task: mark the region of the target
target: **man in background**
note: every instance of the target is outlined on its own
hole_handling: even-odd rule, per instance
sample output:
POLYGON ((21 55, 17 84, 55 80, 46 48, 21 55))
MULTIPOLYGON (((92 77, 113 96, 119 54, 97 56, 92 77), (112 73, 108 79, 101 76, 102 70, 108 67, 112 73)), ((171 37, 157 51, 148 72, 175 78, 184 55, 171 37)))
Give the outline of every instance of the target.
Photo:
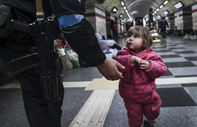
POLYGON ((164 16, 163 18, 162 16, 162 18, 159 23, 160 32, 163 38, 166 38, 166 25, 169 29, 169 26, 167 21, 164 16))

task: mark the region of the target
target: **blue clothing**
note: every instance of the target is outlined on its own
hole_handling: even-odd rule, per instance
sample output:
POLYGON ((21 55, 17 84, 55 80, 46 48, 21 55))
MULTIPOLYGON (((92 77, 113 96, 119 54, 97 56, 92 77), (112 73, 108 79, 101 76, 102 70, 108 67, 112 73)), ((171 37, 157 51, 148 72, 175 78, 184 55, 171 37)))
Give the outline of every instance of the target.
POLYGON ((60 29, 65 28, 69 26, 72 26, 80 22, 81 22, 81 20, 85 17, 83 15, 77 14, 71 14, 69 15, 65 15, 61 16, 58 18, 59 24, 60 29))

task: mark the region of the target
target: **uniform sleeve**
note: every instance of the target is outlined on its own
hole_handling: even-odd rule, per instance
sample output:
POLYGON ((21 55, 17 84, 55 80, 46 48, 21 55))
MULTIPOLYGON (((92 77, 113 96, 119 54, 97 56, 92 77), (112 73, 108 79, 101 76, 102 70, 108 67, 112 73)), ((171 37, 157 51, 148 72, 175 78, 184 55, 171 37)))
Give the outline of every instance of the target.
POLYGON ((118 52, 116 57, 115 60, 116 60, 126 68, 124 69, 120 69, 118 70, 122 73, 129 72, 127 71, 131 70, 131 67, 132 69, 135 65, 135 63, 131 63, 130 60, 131 54, 126 51, 122 50, 118 52))
POLYGON ((148 60, 151 64, 151 67, 150 68, 145 70, 146 73, 153 79, 155 79, 161 76, 166 73, 167 69, 167 68, 163 62, 162 58, 157 54, 155 52, 155 55, 148 60))
POLYGON ((91 25, 86 19, 83 19, 81 22, 71 27, 67 27, 62 29, 63 34, 64 32, 64 37, 65 37, 69 44, 72 48, 82 59, 84 61, 89 65, 92 66, 97 66, 103 64, 106 58, 104 53, 102 51, 98 43, 98 41, 95 35, 95 33, 92 26, 91 25))

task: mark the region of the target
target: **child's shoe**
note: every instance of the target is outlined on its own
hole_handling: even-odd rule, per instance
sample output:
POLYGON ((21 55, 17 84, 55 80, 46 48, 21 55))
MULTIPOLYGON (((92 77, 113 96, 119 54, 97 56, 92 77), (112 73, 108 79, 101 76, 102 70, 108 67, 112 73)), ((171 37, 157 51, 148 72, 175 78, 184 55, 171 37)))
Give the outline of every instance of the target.
POLYGON ((155 122, 152 124, 144 120, 144 127, 156 127, 153 125, 157 122, 153 121, 155 122))

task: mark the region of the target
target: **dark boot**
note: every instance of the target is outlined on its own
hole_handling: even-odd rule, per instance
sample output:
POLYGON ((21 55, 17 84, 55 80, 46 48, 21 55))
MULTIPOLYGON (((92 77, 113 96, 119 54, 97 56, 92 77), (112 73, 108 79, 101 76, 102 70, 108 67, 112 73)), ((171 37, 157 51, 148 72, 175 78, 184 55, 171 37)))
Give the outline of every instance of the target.
POLYGON ((144 127, 156 127, 154 126, 155 122, 152 124, 151 124, 148 122, 144 120, 144 127))

